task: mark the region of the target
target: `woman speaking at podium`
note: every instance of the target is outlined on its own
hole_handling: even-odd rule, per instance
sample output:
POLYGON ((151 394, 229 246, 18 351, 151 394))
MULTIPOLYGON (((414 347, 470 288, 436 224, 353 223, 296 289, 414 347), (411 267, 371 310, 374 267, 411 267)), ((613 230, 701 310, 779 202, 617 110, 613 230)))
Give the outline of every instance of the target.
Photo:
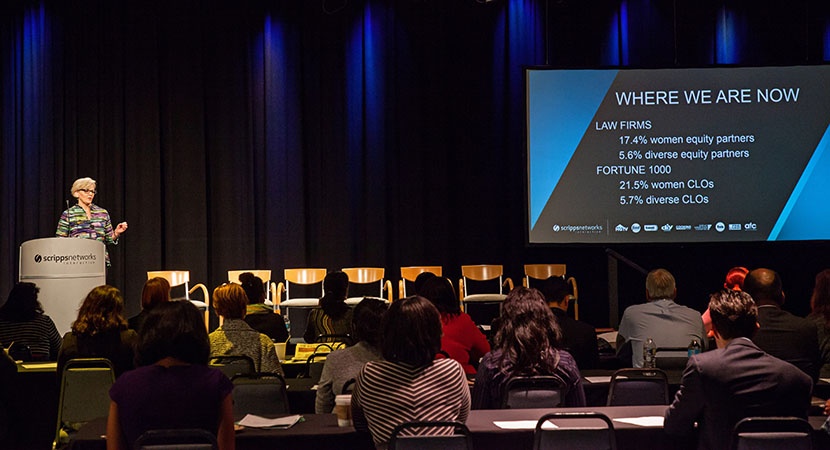
MULTIPOLYGON (((106 244, 116 244, 119 237, 128 227, 126 222, 119 223, 114 230, 107 210, 96 205, 92 202, 96 192, 96 181, 88 177, 76 179, 71 188, 72 196, 78 199, 77 204, 70 207, 62 213, 56 231, 56 237, 73 237, 97 240, 106 244)), ((108 268, 111 264, 108 252, 105 251, 106 264, 108 268)))

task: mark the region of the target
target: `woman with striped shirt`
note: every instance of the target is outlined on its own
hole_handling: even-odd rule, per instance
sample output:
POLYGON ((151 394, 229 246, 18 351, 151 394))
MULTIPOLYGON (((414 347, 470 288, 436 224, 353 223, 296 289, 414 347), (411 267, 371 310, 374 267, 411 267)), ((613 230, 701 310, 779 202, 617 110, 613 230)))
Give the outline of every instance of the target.
MULTIPOLYGON (((452 421, 465 422, 470 409, 470 393, 464 370, 458 362, 452 359, 433 359, 440 350, 442 327, 438 310, 427 299, 415 296, 402 299, 392 303, 382 322, 382 337, 381 353, 385 360, 366 363, 357 379, 352 399, 352 407, 354 426, 358 431, 369 431, 377 448, 386 449, 392 431, 396 425, 414 421, 452 421)), ((450 429, 429 430, 434 433, 452 433, 450 429)))
POLYGON ((44 313, 43 309, 38 300, 39 289, 34 283, 24 282, 18 282, 12 289, 5 304, 0 309, 0 344, 7 348, 11 347, 9 353, 14 359, 25 360, 42 360, 55 361, 61 345, 61 338, 52 319, 44 313))

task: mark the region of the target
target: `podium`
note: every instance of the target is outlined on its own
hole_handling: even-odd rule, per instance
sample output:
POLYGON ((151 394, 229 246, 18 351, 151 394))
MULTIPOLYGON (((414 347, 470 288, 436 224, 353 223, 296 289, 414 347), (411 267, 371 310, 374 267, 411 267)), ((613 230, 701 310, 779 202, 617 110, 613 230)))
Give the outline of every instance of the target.
POLYGON ((106 284, 105 245, 101 242, 89 239, 56 237, 30 240, 21 244, 19 255, 19 281, 36 283, 40 290, 38 298, 46 314, 51 317, 61 335, 69 331, 72 323, 76 319, 78 310, 84 298, 94 287, 106 284))

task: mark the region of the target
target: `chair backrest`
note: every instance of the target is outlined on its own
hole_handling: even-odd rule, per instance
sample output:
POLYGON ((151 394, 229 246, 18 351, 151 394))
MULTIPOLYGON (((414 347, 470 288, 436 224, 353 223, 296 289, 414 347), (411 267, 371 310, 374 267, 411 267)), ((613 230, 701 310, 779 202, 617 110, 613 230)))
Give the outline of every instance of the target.
POLYGON ((471 317, 476 324, 489 326, 494 318, 499 316, 501 304, 506 297, 506 293, 513 289, 512 279, 503 277, 503 265, 466 265, 461 267, 462 277, 459 281, 459 286, 458 290, 463 310, 471 317))
POLYGON ((310 355, 306 361, 306 369, 305 374, 310 378, 316 383, 319 381, 321 376, 326 357, 328 356, 329 352, 321 353, 316 352, 310 355))
POLYGON ((266 373, 260 372, 256 373, 235 375, 232 379, 234 386, 233 395, 235 420, 239 420, 247 414, 252 414, 262 416, 271 416, 290 413, 285 379, 279 373, 266 373))
POLYGON ((348 275, 349 283, 350 299, 358 301, 365 296, 377 297, 382 299, 388 297, 388 301, 392 302, 392 286, 390 281, 384 279, 386 269, 377 267, 353 267, 351 268, 343 268, 342 271, 348 275), (386 290, 387 296, 383 295, 386 290))
POLYGON ((219 448, 215 436, 206 430, 198 429, 165 429, 163 430, 148 430, 139 437, 133 447, 137 450, 214 450, 219 448))
POLYGON ((555 376, 532 376, 530 377, 516 377, 509 379, 505 385, 504 391, 502 397, 502 408, 520 409, 537 408, 551 408, 561 406, 566 395, 567 385, 561 377, 555 376))
POLYGON ((106 358, 79 358, 70 360, 64 365, 61 381, 55 440, 56 445, 61 444, 61 430, 70 431, 76 431, 82 424, 99 417, 104 417, 108 415, 110 402, 109 391, 115 380, 115 374, 113 364, 106 358))
POLYGON ((439 277, 442 276, 442 266, 409 266, 400 268, 401 274, 401 279, 399 283, 399 298, 403 298, 407 296, 406 291, 406 286, 407 282, 414 283, 415 279, 422 273, 427 272, 432 273, 439 277))
POLYGON ((170 284, 171 288, 182 285, 184 286, 184 295, 186 300, 190 301, 201 310, 204 311, 204 318, 206 327, 209 331, 209 319, 210 301, 208 289, 204 284, 199 283, 192 287, 189 287, 190 277, 189 271, 185 270, 174 270, 170 271, 147 271, 147 279, 157 278, 164 278, 170 284), (202 290, 204 301, 190 299, 190 295, 197 290, 202 290))
POLYGON ((613 425, 611 421, 606 415, 596 412, 558 412, 544 415, 537 422, 534 432, 534 450, 581 450, 585 449, 600 450, 616 450, 616 439, 613 425), (548 422, 549 421, 556 426, 551 426, 548 422))
POLYGON ((244 355, 229 355, 225 356, 215 356, 210 358, 209 363, 211 367, 216 368, 223 372, 231 380, 235 375, 244 374, 250 374, 256 372, 255 363, 251 357, 244 355))
POLYGON ((776 449, 799 450, 812 450, 812 437, 813 429, 809 422, 803 419, 795 417, 749 417, 741 420, 735 426, 732 433, 731 448, 735 450, 771 450, 776 449))
POLYGON ((464 423, 447 421, 422 421, 418 422, 407 422, 396 426, 391 433, 388 449, 393 450, 469 450, 473 449, 472 438, 468 429, 464 423))
POLYGON ((663 370, 654 369, 626 368, 615 371, 612 375, 608 392, 607 405, 612 406, 657 405, 666 405, 670 402, 667 375, 663 370))
POLYGON ((655 355, 655 361, 657 368, 665 370, 681 370, 685 368, 688 361, 688 349, 685 347, 657 347, 655 355))
POLYGON ((312 308, 318 306, 319 300, 324 294, 324 280, 327 272, 326 268, 292 268, 284 270, 284 282, 279 283, 276 290, 276 303, 280 305, 283 316, 288 318, 291 324, 290 331, 290 342, 294 343, 302 338, 305 332, 308 318, 312 308))

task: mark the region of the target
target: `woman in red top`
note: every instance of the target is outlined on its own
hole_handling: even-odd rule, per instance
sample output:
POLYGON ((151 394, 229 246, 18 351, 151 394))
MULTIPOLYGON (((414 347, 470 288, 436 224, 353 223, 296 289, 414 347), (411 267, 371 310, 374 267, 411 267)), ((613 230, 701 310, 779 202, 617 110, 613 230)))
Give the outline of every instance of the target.
POLYGON ((460 363, 469 377, 475 375, 477 366, 480 358, 490 351, 490 346, 485 336, 475 324, 469 315, 461 311, 460 304, 451 282, 446 278, 434 277, 427 280, 422 287, 419 294, 432 302, 440 313, 443 334, 441 342, 443 346, 441 350, 460 363))

